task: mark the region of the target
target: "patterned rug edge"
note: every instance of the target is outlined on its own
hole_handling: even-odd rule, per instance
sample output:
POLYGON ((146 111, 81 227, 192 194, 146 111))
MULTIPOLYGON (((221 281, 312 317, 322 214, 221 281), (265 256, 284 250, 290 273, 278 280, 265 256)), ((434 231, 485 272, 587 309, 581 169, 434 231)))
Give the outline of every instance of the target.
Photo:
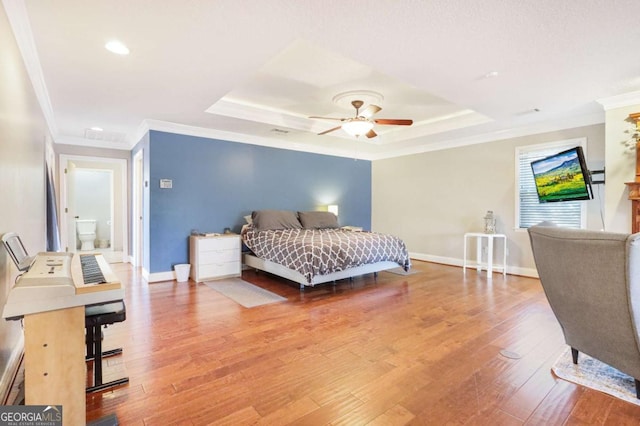
POLYGON ((584 386, 610 395, 636 405, 640 405, 640 401, 636 396, 634 379, 612 367, 593 358, 585 354, 580 353, 577 365, 573 364, 571 354, 570 348, 567 348, 560 356, 551 369, 556 376, 564 380, 584 386))
POLYGON ((279 302, 286 301, 286 298, 254 285, 239 278, 230 278, 221 280, 209 281, 205 281, 204 284, 211 289, 246 308, 251 308, 279 302))

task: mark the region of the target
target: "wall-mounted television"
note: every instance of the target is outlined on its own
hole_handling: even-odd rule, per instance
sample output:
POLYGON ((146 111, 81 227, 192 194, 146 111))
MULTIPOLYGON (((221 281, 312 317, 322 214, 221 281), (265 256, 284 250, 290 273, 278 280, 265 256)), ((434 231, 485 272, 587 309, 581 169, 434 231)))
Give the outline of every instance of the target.
POLYGON ((589 171, 586 166, 585 158, 581 147, 577 146, 531 163, 536 189, 538 194, 539 202, 543 203, 593 199, 589 171))

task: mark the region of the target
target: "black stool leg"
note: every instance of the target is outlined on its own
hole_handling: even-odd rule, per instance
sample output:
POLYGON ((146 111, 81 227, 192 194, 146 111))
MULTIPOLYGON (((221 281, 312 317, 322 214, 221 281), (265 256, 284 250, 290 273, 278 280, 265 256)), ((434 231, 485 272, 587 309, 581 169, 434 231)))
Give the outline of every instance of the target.
POLYGON ((94 327, 94 346, 95 350, 94 363, 94 387, 102 385, 102 334, 101 327, 98 325, 94 327))
POLYGON ((128 377, 114 380, 103 384, 102 371, 102 360, 103 356, 110 356, 122 353, 122 348, 119 348, 104 352, 102 352, 102 336, 101 325, 96 325, 91 327, 93 336, 93 347, 94 355, 93 359, 94 367, 94 385, 86 388, 86 393, 96 392, 130 382, 128 377))
MULTIPOLYGON (((99 329, 101 326, 91 326, 87 327, 86 336, 86 350, 87 354, 84 361, 92 361, 95 356, 95 341, 94 336, 96 332, 96 327, 99 329)), ((110 350, 102 351, 102 358, 104 358, 121 354, 124 350, 121 348, 116 348, 110 350)), ((100 333, 100 337, 102 340, 102 333, 100 333)))
POLYGON ((123 351, 123 349, 121 348, 115 348, 115 349, 104 351, 102 353, 102 358, 104 358, 121 354, 123 351))
POLYGON ((94 335, 95 331, 94 330, 95 326, 91 326, 86 329, 86 338, 85 336, 86 344, 86 352, 87 352, 85 360, 92 360, 94 357, 94 335))

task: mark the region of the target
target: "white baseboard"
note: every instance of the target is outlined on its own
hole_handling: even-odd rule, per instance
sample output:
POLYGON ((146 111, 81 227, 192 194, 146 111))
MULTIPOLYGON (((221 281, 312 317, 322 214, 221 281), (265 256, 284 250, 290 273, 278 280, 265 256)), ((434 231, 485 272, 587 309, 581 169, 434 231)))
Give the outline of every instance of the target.
MULTIPOLYGON (((417 260, 430 262, 448 265, 462 267, 464 263, 462 259, 439 256, 410 252, 410 258, 417 260)), ((506 265, 506 273, 515 275, 538 278, 537 270, 534 268, 525 268, 506 265)), ((502 266, 498 268, 494 268, 494 270, 502 270, 502 266)))
POLYGON ((424 254, 420 253, 410 252, 409 255, 411 259, 449 265, 463 267, 463 261, 460 259, 447 257, 439 256, 424 254))
POLYGON ((146 268, 142 267, 141 270, 142 278, 148 282, 149 282, 149 278, 150 274, 146 268))
POLYGON ((142 270, 142 278, 146 280, 149 284, 150 283, 175 280, 176 278, 174 271, 170 271, 154 273, 150 273, 147 269, 143 267, 142 270))
MULTIPOLYGON (((176 276, 174 271, 166 271, 168 272, 148 273, 147 274, 148 278, 146 278, 149 283, 164 281, 168 281, 175 280, 176 276)), ((143 272, 143 278, 144 276, 144 270, 143 272)))
MULTIPOLYGON (((13 348, 10 359, 8 360, 6 368, 0 380, 0 402, 4 402, 8 397, 11 390, 11 386, 18 371, 24 350, 24 335, 21 335, 17 343, 13 348)), ((10 403, 11 401, 6 401, 10 403)))
MULTIPOLYGON (((431 255, 421 253, 409 252, 410 258, 416 260, 448 265, 462 267, 463 263, 463 259, 431 255)), ((155 282, 176 280, 176 276, 174 271, 170 271, 154 273, 149 273, 146 269, 142 268, 142 276, 150 283, 155 282)), ((507 265, 506 273, 515 275, 538 278, 538 275, 536 269, 511 266, 507 265)), ((494 270, 501 271, 502 267, 494 268, 494 270)), ((486 264, 484 268, 486 270, 486 264)))
POLYGON ((509 267, 506 273, 510 273, 516 275, 534 278, 539 278, 538 274, 536 269, 529 268, 513 267, 509 267))

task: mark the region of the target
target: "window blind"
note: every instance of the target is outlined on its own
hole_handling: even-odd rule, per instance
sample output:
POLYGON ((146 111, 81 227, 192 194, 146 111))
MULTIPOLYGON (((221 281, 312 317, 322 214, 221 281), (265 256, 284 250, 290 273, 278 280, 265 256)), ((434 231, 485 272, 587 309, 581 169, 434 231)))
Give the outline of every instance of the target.
POLYGON ((543 221, 552 221, 559 226, 579 229, 582 225, 583 213, 583 202, 578 201, 539 203, 533 175, 531 168, 531 162, 554 154, 563 150, 576 146, 576 144, 559 145, 555 142, 552 147, 535 148, 519 147, 517 155, 517 165, 519 173, 518 184, 519 215, 518 222, 520 228, 527 228, 543 221))

